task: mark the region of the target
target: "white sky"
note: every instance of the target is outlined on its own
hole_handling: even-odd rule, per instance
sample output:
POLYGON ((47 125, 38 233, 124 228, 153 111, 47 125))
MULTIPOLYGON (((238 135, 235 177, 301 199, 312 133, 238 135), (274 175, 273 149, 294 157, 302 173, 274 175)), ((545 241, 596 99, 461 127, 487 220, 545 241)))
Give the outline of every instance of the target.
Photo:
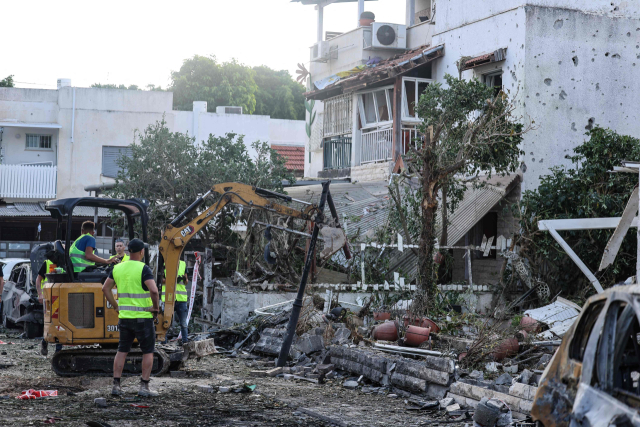
MULTIPOLYGON (((154 1, 138 0, 101 2, 87 1, 33 1, 2 2, 2 20, 0 26, 4 39, 0 56, 0 79, 13 74, 18 87, 55 89, 57 78, 71 78, 73 86, 88 87, 93 83, 136 84, 144 88, 149 83, 167 88, 171 71, 179 69, 184 59, 198 55, 215 55, 221 62, 234 58, 248 66, 265 65, 275 69, 287 69, 295 77, 296 63, 304 62, 308 69, 309 47, 316 41, 316 12, 313 5, 306 6, 286 0, 210 0, 154 1)), ((324 12, 324 31, 347 31, 355 28, 357 19, 357 2, 328 5, 324 12)), ((405 0, 365 1, 365 9, 375 13, 377 21, 405 23, 405 0)))

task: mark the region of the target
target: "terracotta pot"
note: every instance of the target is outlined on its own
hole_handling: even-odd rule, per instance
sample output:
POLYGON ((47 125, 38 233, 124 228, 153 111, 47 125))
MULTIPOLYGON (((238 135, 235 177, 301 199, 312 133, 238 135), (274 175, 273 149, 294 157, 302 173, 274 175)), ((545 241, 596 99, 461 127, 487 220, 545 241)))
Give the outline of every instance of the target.
POLYGON ((364 27, 371 26, 372 23, 375 22, 375 19, 371 19, 361 18, 359 21, 359 25, 360 27, 364 27))
POLYGON ((459 354, 458 359, 460 362, 465 356, 466 358, 467 353, 468 352, 463 352, 459 354))
POLYGON ((526 340, 528 335, 526 331, 525 330, 521 330, 515 334, 515 336, 518 340, 519 342, 524 341, 526 340))
POLYGON ((499 343, 495 348, 492 353, 493 357, 495 361, 499 361, 507 357, 511 357, 517 354, 519 349, 519 345, 518 340, 514 337, 503 340, 499 343))
POLYGON ((419 326, 423 328, 430 328, 431 332, 438 333, 440 329, 437 324, 430 319, 426 318, 417 318, 406 315, 403 318, 403 324, 406 329, 410 324, 414 326, 419 326))
POLYGON ((520 325, 523 329, 524 331, 529 332, 537 332, 539 329, 540 325, 538 321, 528 316, 525 316, 521 318, 520 325))
POLYGON ((389 321, 376 326, 372 335, 373 339, 377 340, 392 341, 396 341, 398 338, 398 325, 394 322, 389 321))
POLYGON ((430 332, 430 328, 426 328, 415 326, 409 326, 407 329, 404 340, 404 343, 409 346, 416 347, 420 346, 424 342, 428 341, 430 332))
POLYGON ((391 317, 391 313, 387 312, 374 312, 373 316, 375 321, 381 321, 390 320, 391 317))

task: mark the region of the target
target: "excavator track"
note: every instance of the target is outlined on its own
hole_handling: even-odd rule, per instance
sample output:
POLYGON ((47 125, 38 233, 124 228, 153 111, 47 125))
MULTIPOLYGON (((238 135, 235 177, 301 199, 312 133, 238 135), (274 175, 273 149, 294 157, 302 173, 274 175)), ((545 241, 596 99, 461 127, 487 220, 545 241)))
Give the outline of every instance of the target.
MULTIPOLYGON (((111 376, 113 373, 113 362, 117 349, 85 348, 78 348, 58 351, 52 358, 52 368, 57 375, 65 377, 70 377, 86 375, 99 376, 111 376)), ((141 375, 142 367, 142 354, 139 348, 134 348, 128 353, 123 372, 123 376, 141 375)), ((170 358, 164 350, 157 348, 154 351, 154 358, 151 376, 159 376, 168 372, 171 362, 170 358)))

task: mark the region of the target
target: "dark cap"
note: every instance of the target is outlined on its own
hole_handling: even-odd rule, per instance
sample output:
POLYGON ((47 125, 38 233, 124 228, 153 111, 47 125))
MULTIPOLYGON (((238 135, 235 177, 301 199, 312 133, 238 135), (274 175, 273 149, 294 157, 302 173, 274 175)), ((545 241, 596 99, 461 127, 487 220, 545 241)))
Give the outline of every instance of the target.
POLYGON ((135 238, 130 241, 128 245, 128 249, 130 253, 135 253, 139 252, 145 248, 145 244, 142 240, 135 238))

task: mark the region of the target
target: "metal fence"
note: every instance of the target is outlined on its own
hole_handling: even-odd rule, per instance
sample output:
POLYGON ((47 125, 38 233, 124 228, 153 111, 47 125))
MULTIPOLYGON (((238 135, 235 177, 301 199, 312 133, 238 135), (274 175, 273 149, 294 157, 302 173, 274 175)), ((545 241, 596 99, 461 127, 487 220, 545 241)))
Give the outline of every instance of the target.
POLYGON ((391 160, 392 141, 393 129, 389 128, 365 133, 362 131, 361 142, 361 164, 374 162, 391 160))
POLYGON ((323 130, 323 137, 328 137, 342 135, 350 133, 352 130, 353 115, 352 117, 352 94, 348 94, 330 98, 324 101, 324 118, 322 126, 323 130))
POLYGON ((330 169, 336 169, 349 168, 351 165, 351 161, 352 137, 341 137, 339 138, 324 139, 324 163, 323 167, 325 170, 330 169))
POLYGON ((36 198, 40 199, 55 198, 56 194, 57 166, 31 165, 16 165, 0 164, 0 198, 36 198))
POLYGON ((405 155, 409 151, 410 147, 416 147, 416 140, 420 138, 421 136, 416 126, 404 126, 401 128, 402 140, 402 154, 405 155))

